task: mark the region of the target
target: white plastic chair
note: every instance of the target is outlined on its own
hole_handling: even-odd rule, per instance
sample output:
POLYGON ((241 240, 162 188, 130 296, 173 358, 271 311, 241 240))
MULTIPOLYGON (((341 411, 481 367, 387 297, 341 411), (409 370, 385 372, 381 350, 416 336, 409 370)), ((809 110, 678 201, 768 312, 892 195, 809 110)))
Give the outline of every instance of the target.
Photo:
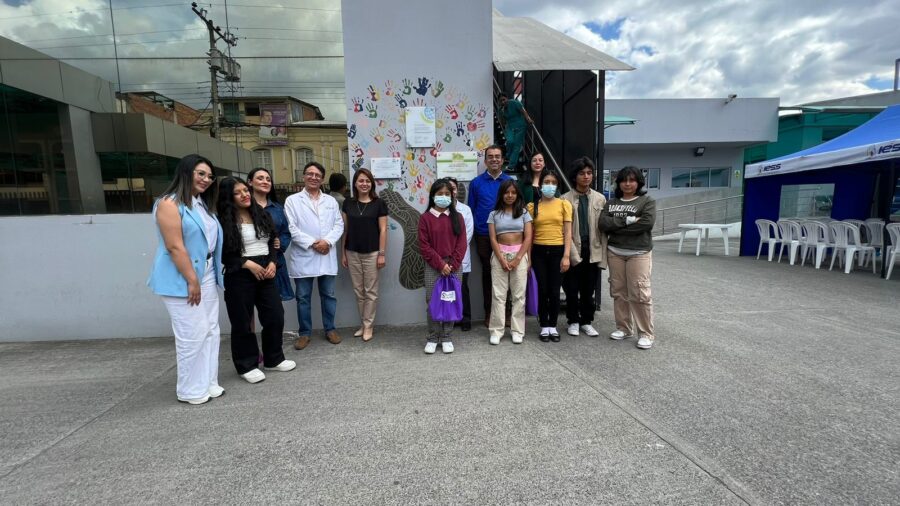
POLYGON ((890 244, 885 251, 883 258, 888 266, 885 280, 891 279, 890 278, 893 268, 897 260, 900 259, 900 223, 892 223, 885 226, 890 238, 890 244))
POLYGON ((801 266, 804 266, 806 258, 815 251, 814 259, 814 263, 816 270, 820 268, 826 249, 832 246, 828 226, 822 222, 810 220, 803 223, 802 226, 805 236, 801 244, 801 266))
POLYGON ((869 239, 868 244, 880 251, 883 247, 883 233, 885 225, 884 221, 877 218, 865 220, 864 225, 867 231, 867 235, 869 239))
POLYGON ((869 244, 869 239, 867 233, 868 232, 865 228, 865 221, 856 219, 846 219, 841 221, 847 223, 855 225, 859 228, 861 233, 860 237, 864 245, 865 244, 869 244))
POLYGON ((833 234, 834 246, 834 251, 829 269, 832 270, 836 258, 841 257, 844 267, 844 273, 849 274, 852 268, 855 255, 859 251, 861 260, 861 265, 864 265, 864 259, 870 254, 871 258, 873 274, 875 273, 874 248, 861 244, 859 229, 855 224, 844 222, 832 222, 829 225, 833 234))
POLYGON ((768 261, 771 262, 774 256, 775 249, 775 245, 780 242, 780 237, 777 225, 776 223, 770 220, 762 219, 756 219, 755 223, 758 229, 760 240, 758 249, 757 260, 759 259, 763 245, 768 244, 768 261))
POLYGON ((791 220, 778 220, 777 225, 781 239, 780 240, 781 246, 780 246, 778 262, 780 262, 786 247, 789 251, 789 261, 790 265, 794 265, 799 248, 802 236, 802 229, 798 222, 791 220))

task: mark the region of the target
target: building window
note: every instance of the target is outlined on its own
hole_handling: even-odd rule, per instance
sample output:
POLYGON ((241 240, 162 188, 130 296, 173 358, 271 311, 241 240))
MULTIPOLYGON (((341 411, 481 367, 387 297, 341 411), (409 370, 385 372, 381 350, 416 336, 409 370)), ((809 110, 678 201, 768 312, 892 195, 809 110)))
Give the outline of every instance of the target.
POLYGON ((672 168, 672 188, 697 188, 720 187, 728 187, 730 184, 730 168, 672 168))
POLYGON ((348 148, 343 148, 340 152, 340 169, 342 173, 346 176, 349 182, 351 177, 350 170, 350 157, 348 148))
POLYGON ((291 103, 291 123, 295 123, 303 121, 303 116, 302 105, 295 103, 291 103))
POLYGON ((643 169, 644 174, 646 182, 646 189, 659 189, 660 168, 650 168, 648 169, 643 169))
POLYGON ((223 113, 225 121, 232 123, 241 123, 241 118, 239 110, 237 103, 223 103, 223 113))
POLYGON ((245 114, 247 116, 260 116, 260 110, 259 103, 251 102, 247 102, 244 104, 245 114))
POLYGON ((295 150, 295 182, 303 182, 303 170, 306 165, 314 160, 313 151, 311 148, 302 147, 295 150))
POLYGON ((262 167, 266 169, 272 174, 273 168, 272 151, 268 149, 255 149, 254 152, 256 167, 262 167))

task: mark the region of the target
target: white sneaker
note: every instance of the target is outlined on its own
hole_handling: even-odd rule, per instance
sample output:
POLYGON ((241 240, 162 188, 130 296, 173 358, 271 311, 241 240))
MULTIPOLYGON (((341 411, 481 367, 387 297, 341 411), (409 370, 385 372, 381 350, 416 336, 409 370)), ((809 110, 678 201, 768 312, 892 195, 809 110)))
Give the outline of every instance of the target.
POLYGON ((521 334, 516 333, 512 333, 512 340, 513 344, 521 344, 523 341, 524 336, 521 334))
POLYGON ((442 351, 446 354, 453 353, 454 349, 453 343, 448 341, 445 341, 441 343, 442 347, 442 351))
POLYGON ((210 400, 210 395, 203 396, 205 397, 194 399, 186 399, 179 397, 177 398, 179 402, 183 402, 192 405, 198 405, 206 403, 210 400))
POLYGON ((241 375, 240 376, 248 382, 254 384, 262 381, 265 379, 265 375, 262 371, 257 368, 250 371, 241 375))
POLYGON ((547 327, 542 327, 539 335, 543 337, 547 337, 550 335, 549 328, 547 327))
POLYGON ((645 336, 641 336, 643 337, 640 337, 636 345, 638 348, 643 349, 649 349, 651 348, 653 344, 653 340, 645 336))
POLYGON ((599 336, 599 333, 589 324, 585 324, 587 325, 581 325, 580 330, 590 337, 595 337, 599 336))
POLYGON ((620 340, 628 338, 633 337, 632 335, 627 335, 624 331, 618 330, 616 330, 610 334, 610 338, 614 340, 620 340))
POLYGON ((435 342, 427 342, 424 351, 427 354, 431 354, 435 353, 437 347, 437 343, 435 342))
POLYGON ((296 366, 296 362, 286 359, 274 367, 267 367, 264 369, 270 370, 274 370, 282 372, 292 371, 296 366))
POLYGON ((217 398, 224 394, 225 390, 220 386, 216 384, 209 387, 209 391, 208 392, 210 397, 213 398, 217 398))
POLYGON ((489 341, 490 344, 493 345, 499 345, 501 337, 499 336, 490 336, 489 341))
POLYGON ((578 336, 579 334, 579 327, 578 323, 573 323, 568 325, 567 333, 572 336, 578 336))

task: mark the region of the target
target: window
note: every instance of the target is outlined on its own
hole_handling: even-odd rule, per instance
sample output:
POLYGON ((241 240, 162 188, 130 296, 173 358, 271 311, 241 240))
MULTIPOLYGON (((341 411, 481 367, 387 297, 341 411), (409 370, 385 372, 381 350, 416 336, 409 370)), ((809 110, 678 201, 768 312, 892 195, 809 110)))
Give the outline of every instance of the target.
POLYGON ((728 187, 730 184, 729 174, 730 168, 672 168, 672 188, 696 188, 719 187, 728 187))
POLYGON ((648 169, 643 169, 644 174, 646 182, 646 189, 659 189, 660 168, 650 168, 648 169))
POLYGON ((266 169, 272 174, 273 169, 273 165, 272 154, 271 150, 267 149, 257 149, 253 151, 257 168, 258 167, 262 167, 266 169))
POLYGON ((797 218, 830 217, 832 207, 834 191, 834 184, 808 184, 804 185, 784 185, 781 190, 779 214, 779 218, 797 218))
POLYGON ((227 103, 223 103, 223 113, 225 121, 232 123, 241 123, 241 118, 239 110, 237 103, 227 103))
POLYGON ((350 157, 348 148, 343 148, 340 152, 340 170, 347 178, 349 182, 351 178, 350 171, 350 157))
POLYGON ((303 182, 303 170, 306 165, 311 162, 314 161, 313 150, 309 148, 303 147, 295 150, 295 182, 303 182))
POLYGON ((302 105, 295 103, 291 103, 291 122, 294 123, 303 121, 303 116, 302 105))
POLYGON ((260 116, 260 110, 259 103, 251 102, 247 102, 244 104, 245 114, 247 116, 260 116))

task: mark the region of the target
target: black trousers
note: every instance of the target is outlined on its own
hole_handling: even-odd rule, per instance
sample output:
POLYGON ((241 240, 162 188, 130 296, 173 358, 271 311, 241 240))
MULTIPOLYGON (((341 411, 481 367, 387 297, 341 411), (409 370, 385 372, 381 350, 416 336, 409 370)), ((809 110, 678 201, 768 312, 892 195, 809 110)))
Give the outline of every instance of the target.
POLYGON ((486 320, 490 313, 492 301, 492 293, 491 266, 490 261, 492 253, 492 249, 489 236, 476 234, 474 237, 476 248, 476 252, 481 262, 482 270, 482 280, 483 306, 486 320))
POLYGON ((560 305, 560 290, 562 279, 560 268, 561 261, 564 253, 564 246, 552 246, 533 244, 531 252, 532 267, 537 280, 539 301, 538 314, 541 327, 556 327, 560 305))
POLYGON ((471 323, 471 308, 470 293, 468 285, 468 281, 469 273, 462 273, 462 278, 461 282, 462 288, 462 302, 463 306, 462 313, 462 319, 460 323, 466 324, 467 323, 471 323))
POLYGON ((232 327, 231 340, 232 358, 238 374, 244 374, 258 367, 259 350, 255 334, 251 329, 254 305, 257 309, 262 329, 261 334, 264 362, 265 367, 275 367, 285 359, 282 347, 282 337, 284 325, 284 310, 274 279, 257 280, 249 270, 243 268, 237 272, 224 274, 224 298, 229 319, 232 327))
POLYGON ((591 263, 586 260, 590 257, 582 256, 582 262, 570 268, 563 276, 563 289, 566 295, 566 308, 567 324, 587 325, 592 323, 595 309, 599 304, 599 297, 596 306, 593 298, 599 273, 599 267, 597 263, 591 263))

